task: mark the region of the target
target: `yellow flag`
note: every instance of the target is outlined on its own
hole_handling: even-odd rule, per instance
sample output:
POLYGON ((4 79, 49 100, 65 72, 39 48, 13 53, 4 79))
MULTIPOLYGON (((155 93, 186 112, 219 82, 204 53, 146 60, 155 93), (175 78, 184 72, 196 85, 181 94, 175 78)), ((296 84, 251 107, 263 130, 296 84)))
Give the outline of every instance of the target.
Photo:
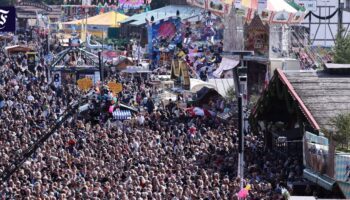
POLYGON ((89 78, 82 78, 84 79, 79 79, 77 82, 79 89, 86 91, 92 87, 93 85, 93 83, 91 79, 89 78))
POLYGON ((113 93, 113 94, 117 94, 122 91, 122 85, 123 84, 114 82, 110 82, 107 84, 109 88, 113 93))

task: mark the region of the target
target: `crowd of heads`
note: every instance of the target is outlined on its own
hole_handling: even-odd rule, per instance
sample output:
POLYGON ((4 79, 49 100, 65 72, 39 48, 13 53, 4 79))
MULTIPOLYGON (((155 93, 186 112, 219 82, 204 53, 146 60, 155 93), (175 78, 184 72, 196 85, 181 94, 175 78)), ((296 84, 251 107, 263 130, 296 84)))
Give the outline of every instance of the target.
MULTIPOLYGON (((126 81, 119 77, 124 89, 119 96, 119 101, 137 108, 146 107, 130 119, 123 121, 116 121, 110 118, 101 118, 96 122, 83 115, 75 114, 66 121, 55 132, 34 154, 27 158, 18 171, 13 174, 9 180, 0 184, 0 198, 11 199, 169 199, 238 199, 237 194, 240 190, 240 182, 252 185, 247 199, 284 199, 281 190, 288 187, 287 182, 299 179, 302 174, 302 164, 298 158, 285 158, 266 152, 260 135, 246 134, 245 139, 245 176, 243 180, 237 176, 238 140, 236 125, 232 120, 224 121, 216 117, 194 117, 187 114, 175 101, 165 105, 154 105, 153 101, 157 96, 157 91, 146 81, 140 79, 136 81, 126 81)), ((18 158, 43 135, 49 132, 72 102, 80 98, 84 94, 74 85, 64 85, 57 87, 48 81, 46 65, 37 65, 35 73, 28 71, 25 54, 7 56, 2 49, 0 56, 0 158, 0 174, 4 173, 8 165, 18 158)))
POLYGON ((162 36, 154 37, 153 42, 152 55, 153 65, 159 66, 162 62, 159 62, 165 54, 169 54, 176 59, 181 59, 185 61, 190 68, 190 77, 197 78, 206 81, 208 78, 213 76, 211 72, 215 71, 221 61, 221 54, 223 50, 223 35, 224 25, 222 19, 216 17, 209 12, 204 12, 199 15, 200 20, 193 22, 186 20, 180 23, 175 21, 174 24, 181 23, 173 35, 167 36, 162 36))

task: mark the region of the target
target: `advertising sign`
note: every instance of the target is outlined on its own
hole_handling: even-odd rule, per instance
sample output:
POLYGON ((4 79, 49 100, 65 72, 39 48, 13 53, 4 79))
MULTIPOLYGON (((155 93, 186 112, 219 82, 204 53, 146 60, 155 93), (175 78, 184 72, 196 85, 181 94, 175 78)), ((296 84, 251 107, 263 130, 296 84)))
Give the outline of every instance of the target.
POLYGON ((304 165, 309 168, 316 172, 323 174, 327 174, 329 177, 333 177, 332 171, 331 168, 333 166, 329 166, 330 162, 328 162, 330 158, 329 157, 329 142, 327 138, 320 136, 318 136, 309 132, 306 132, 304 136, 303 146, 304 154, 304 165))
POLYGON ((296 0, 295 2, 302 6, 307 10, 312 11, 317 11, 317 1, 315 0, 296 0))

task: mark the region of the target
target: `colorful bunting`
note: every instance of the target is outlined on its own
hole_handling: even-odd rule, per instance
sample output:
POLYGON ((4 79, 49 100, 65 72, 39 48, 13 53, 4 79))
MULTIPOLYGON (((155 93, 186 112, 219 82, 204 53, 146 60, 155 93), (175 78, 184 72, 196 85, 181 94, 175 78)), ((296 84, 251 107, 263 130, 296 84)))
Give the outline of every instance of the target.
POLYGON ((232 4, 238 9, 237 14, 243 16, 245 20, 249 22, 254 18, 255 14, 258 14, 264 23, 300 23, 305 15, 304 11, 297 10, 289 4, 283 0, 186 0, 190 4, 207 10, 217 15, 222 16, 230 13, 232 4))

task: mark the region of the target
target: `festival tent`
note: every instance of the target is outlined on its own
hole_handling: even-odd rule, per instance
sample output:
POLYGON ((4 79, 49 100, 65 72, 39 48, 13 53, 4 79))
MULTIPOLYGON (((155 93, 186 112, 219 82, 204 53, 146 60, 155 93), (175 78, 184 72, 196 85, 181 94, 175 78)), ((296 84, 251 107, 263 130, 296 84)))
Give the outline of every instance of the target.
POLYGON ((224 97, 226 97, 229 91, 234 89, 234 82, 233 78, 217 79, 213 78, 215 79, 208 79, 208 81, 207 82, 197 79, 190 79, 190 91, 193 93, 195 93, 199 91, 203 88, 205 87, 208 88, 213 89, 219 94, 224 97))
MULTIPOLYGON (((129 17, 125 15, 117 12, 116 11, 113 11, 105 13, 102 14, 87 18, 87 25, 98 26, 118 27, 121 25, 119 23, 124 20, 128 18, 129 17)), ((81 20, 77 20, 61 23, 66 25, 68 24, 71 25, 80 25, 85 23, 85 19, 79 19, 81 20)))
POLYGON ((230 91, 234 90, 234 81, 233 77, 229 78, 222 78, 218 79, 214 78, 212 79, 208 79, 208 81, 210 84, 215 86, 216 90, 221 96, 226 97, 230 91))
POLYGON ((232 69, 236 67, 239 63, 239 60, 236 60, 228 58, 223 57, 218 69, 217 70, 213 72, 213 76, 217 78, 221 78, 222 75, 226 72, 231 70, 232 72, 232 69))
POLYGON ((214 86, 213 84, 197 79, 190 79, 190 91, 195 93, 202 89, 204 87, 211 88, 216 90, 215 84, 214 86))
MULTIPOLYGON (((104 13, 91 17, 87 18, 88 32, 96 36, 101 37, 102 35, 106 35, 108 28, 113 27, 119 28, 120 26, 120 22, 128 18, 129 17, 125 15, 115 11, 109 11, 111 12, 104 13)), ((73 27, 78 26, 84 25, 86 23, 86 19, 79 19, 81 20, 76 20, 68 22, 64 22, 62 23, 65 27, 67 29, 73 29, 73 27)), ((81 28, 79 28, 75 29, 79 32, 81 31, 81 28)))

